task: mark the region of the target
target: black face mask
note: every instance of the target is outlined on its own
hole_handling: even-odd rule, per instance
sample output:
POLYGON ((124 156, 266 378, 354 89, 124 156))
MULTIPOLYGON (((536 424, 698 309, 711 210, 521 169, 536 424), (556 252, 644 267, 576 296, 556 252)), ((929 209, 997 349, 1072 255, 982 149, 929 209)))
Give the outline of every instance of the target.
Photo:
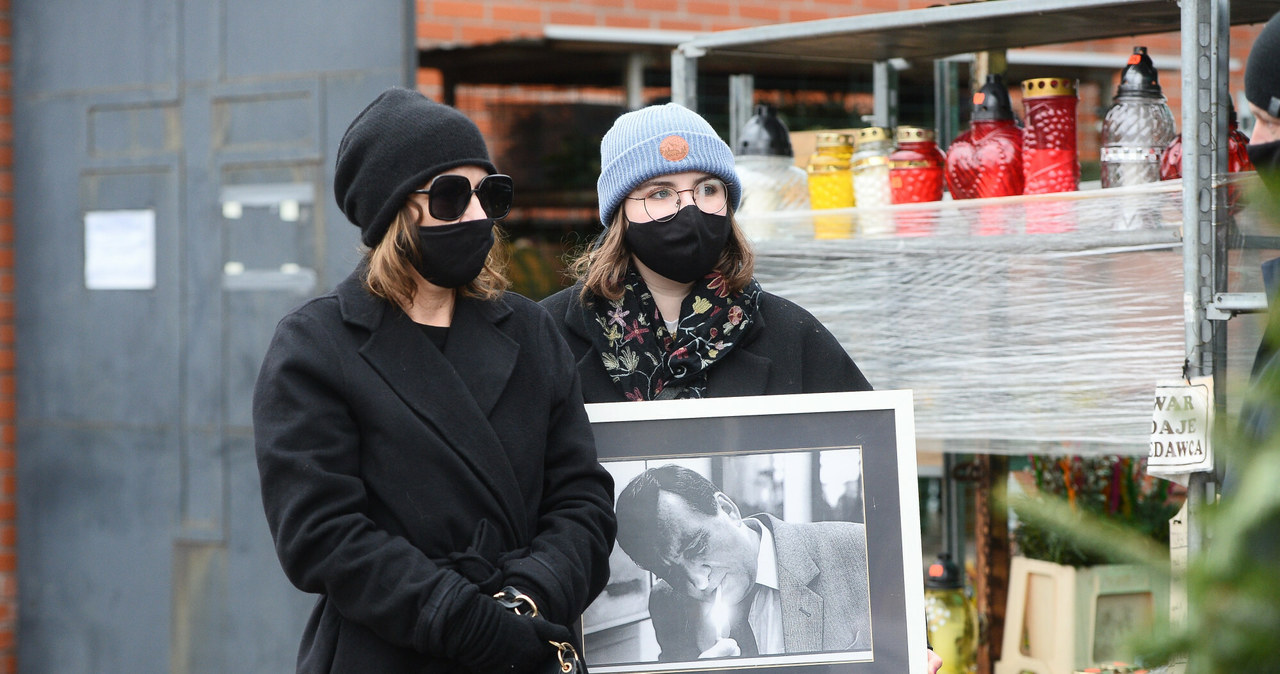
POLYGON ((418 246, 420 258, 413 266, 424 279, 436 285, 449 288, 458 288, 474 280, 482 270, 488 254, 494 243, 494 221, 490 219, 481 219, 428 227, 418 226, 418 246))
POLYGON ((1280 140, 1264 143, 1247 145, 1246 149, 1248 156, 1273 198, 1280 199, 1280 140))
POLYGON ((700 279, 713 269, 725 247, 730 231, 728 216, 704 213, 694 205, 683 207, 671 220, 663 222, 654 221, 629 224, 625 236, 627 246, 643 264, 664 277, 680 283, 688 283, 700 279))

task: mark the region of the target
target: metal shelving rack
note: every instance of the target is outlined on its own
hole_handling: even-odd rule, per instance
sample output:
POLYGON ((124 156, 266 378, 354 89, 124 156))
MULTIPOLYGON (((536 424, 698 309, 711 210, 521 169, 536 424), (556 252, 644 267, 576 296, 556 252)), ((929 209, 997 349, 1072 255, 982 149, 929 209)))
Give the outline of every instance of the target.
MULTIPOLYGON (((1181 120, 1184 154, 1182 221, 1186 376, 1214 376, 1218 409, 1225 409, 1226 320, 1236 313, 1265 309, 1264 297, 1226 293, 1226 147, 1228 102, 1229 26, 1264 22, 1280 10, 1280 0, 1251 0, 1231 6, 1230 0, 985 0, 903 11, 754 27, 702 35, 680 44, 671 57, 672 99, 696 111, 698 62, 730 58, 745 74, 730 78, 730 128, 733 135, 751 112, 752 68, 771 61, 821 61, 873 68, 874 124, 897 126, 895 59, 935 62, 935 77, 945 74, 946 60, 968 53, 1131 36, 1178 32, 1181 36, 1182 105, 1181 120)), ((1175 556, 1195 551, 1202 545, 1203 533, 1194 517, 1186 518, 1186 549, 1173 551, 1175 556)), ((1193 475, 1189 496, 1190 513, 1209 496, 1208 476, 1193 475)), ((940 101, 955 100, 946 82, 936 84, 940 101)), ((945 110, 939 107, 938 126, 946 127, 945 110)), ((942 138, 950 139, 949 129, 941 128, 942 138)))

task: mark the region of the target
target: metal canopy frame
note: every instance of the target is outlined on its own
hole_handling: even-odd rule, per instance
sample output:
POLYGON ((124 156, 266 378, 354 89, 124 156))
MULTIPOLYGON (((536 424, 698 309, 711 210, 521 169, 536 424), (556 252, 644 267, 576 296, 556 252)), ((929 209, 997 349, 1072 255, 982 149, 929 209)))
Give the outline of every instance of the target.
MULTIPOLYGON (((542 35, 521 36, 499 42, 467 45, 446 44, 421 47, 417 53, 417 67, 440 70, 443 78, 446 98, 451 98, 456 85, 543 85, 604 88, 622 86, 629 89, 643 87, 647 75, 649 84, 663 84, 670 73, 669 60, 672 50, 698 35, 690 32, 549 24, 542 27, 542 35)), ((699 65, 703 72, 726 76, 740 72, 749 60, 751 71, 762 81, 804 81, 808 87, 842 91, 848 88, 851 74, 847 65, 839 62, 780 60, 775 58, 749 59, 726 56, 708 58, 699 65)), ((639 107, 639 101, 629 107, 639 107)))
MULTIPOLYGON (((870 63, 895 59, 937 59, 958 54, 1137 35, 1177 32, 1182 28, 1180 3, 1175 0, 989 0, 890 12, 762 26, 704 34, 681 44, 679 48, 686 58, 697 58, 714 53, 761 57, 870 63)), ((1280 0, 1250 0, 1240 3, 1230 17, 1235 24, 1261 23, 1280 10, 1280 0)))

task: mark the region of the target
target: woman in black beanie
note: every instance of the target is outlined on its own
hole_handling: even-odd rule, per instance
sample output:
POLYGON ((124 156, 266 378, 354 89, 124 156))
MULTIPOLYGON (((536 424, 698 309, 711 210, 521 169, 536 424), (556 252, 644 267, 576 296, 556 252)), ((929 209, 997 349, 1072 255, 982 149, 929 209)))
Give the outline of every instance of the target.
POLYGON ((359 229, 367 251, 360 266, 330 294, 312 300, 282 318, 263 362, 254 397, 254 431, 266 515, 284 571, 297 588, 320 596, 302 637, 298 672, 545 672, 577 641, 570 628, 605 585, 615 526, 611 478, 598 463, 572 358, 548 315, 533 302, 509 292, 495 255, 494 224, 511 208, 512 180, 496 172, 478 129, 465 115, 398 87, 382 94, 352 121, 338 148, 334 194, 343 212, 359 229))

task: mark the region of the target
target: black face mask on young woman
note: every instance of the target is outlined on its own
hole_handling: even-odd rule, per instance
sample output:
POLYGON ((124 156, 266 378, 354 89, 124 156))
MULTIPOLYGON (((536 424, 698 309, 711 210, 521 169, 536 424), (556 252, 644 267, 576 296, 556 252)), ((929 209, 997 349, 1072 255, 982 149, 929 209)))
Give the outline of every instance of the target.
POLYGON ((413 266, 424 279, 438 286, 456 288, 463 286, 475 279, 482 270, 488 254, 494 243, 494 219, 480 219, 428 227, 418 226, 418 248, 420 257, 413 266))
POLYGON ((1269 191, 1274 195, 1280 196, 1280 140, 1264 143, 1247 145, 1246 150, 1249 158, 1269 191))
POLYGON ((664 277, 680 283, 688 283, 700 279, 713 269, 725 247, 730 231, 729 216, 705 213, 693 205, 682 208, 670 221, 630 222, 624 236, 627 246, 643 264, 664 277))

